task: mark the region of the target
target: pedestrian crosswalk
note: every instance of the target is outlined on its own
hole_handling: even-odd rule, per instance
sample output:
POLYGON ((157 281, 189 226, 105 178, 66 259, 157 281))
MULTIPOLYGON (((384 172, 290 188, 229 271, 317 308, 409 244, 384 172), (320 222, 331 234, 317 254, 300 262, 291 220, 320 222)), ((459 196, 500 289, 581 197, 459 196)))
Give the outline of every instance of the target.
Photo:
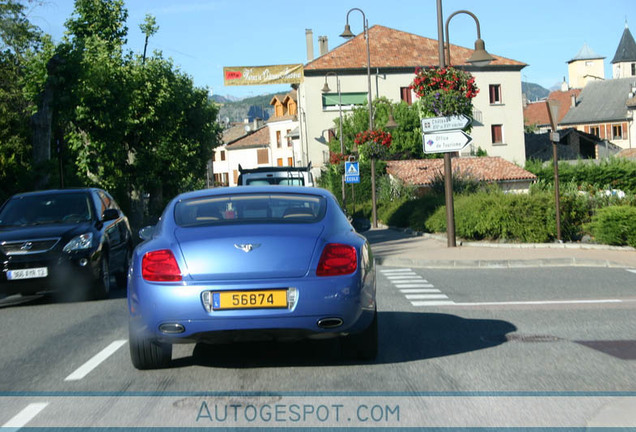
POLYGON ((380 271, 389 281, 393 286, 399 290, 412 305, 418 307, 451 305, 455 303, 439 290, 421 276, 409 268, 397 268, 395 269, 383 269, 380 271))

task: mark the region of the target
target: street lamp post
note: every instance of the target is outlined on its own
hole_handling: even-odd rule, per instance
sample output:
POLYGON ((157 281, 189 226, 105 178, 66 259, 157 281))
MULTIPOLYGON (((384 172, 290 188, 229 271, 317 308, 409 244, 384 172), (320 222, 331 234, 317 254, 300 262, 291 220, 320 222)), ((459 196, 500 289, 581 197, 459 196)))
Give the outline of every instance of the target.
MULTIPOLYGON (((456 247, 453 194, 452 185, 452 166, 451 153, 447 152, 444 155, 444 173, 445 193, 446 211, 447 233, 447 247, 456 247)), ((451 19, 456 15, 460 13, 464 13, 470 15, 476 22, 478 39, 475 43, 475 52, 467 61, 479 67, 484 66, 491 62, 494 58, 485 51, 485 43, 481 38, 479 21, 475 15, 468 11, 460 10, 450 15, 446 22, 446 42, 448 45, 448 63, 450 66, 450 46, 448 32, 448 25, 451 19)), ((437 0, 438 49, 440 69, 446 67, 444 36, 442 5, 442 0, 437 0)))
MULTIPOLYGON (((325 76, 325 82, 321 92, 326 93, 330 91, 327 80, 328 76, 332 75, 336 77, 337 89, 339 100, 339 132, 340 150, 343 157, 345 153, 343 133, 343 125, 342 106, 341 89, 339 76, 334 72, 328 72, 325 76)), ((345 174, 343 173, 341 177, 341 185, 342 201, 343 207, 346 212, 346 205, 345 182, 345 174)))
MULTIPOLYGON (((373 119, 372 92, 370 65, 370 51, 368 25, 368 21, 363 11, 358 8, 352 8, 347 12, 345 29, 340 36, 347 39, 351 38, 355 36, 351 31, 349 23, 349 14, 353 11, 357 11, 362 14, 363 24, 363 33, 366 41, 367 59, 368 98, 369 121, 368 130, 370 131, 374 130, 373 119)), ((377 202, 375 180, 375 159, 371 157, 372 207, 372 226, 377 229, 377 202)))

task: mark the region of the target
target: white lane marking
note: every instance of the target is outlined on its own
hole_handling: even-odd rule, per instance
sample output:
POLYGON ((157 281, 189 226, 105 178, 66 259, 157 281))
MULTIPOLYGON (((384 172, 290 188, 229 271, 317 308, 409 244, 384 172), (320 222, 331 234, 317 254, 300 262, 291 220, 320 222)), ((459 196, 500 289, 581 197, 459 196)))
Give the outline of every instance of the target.
POLYGON ((425 306, 448 305, 454 304, 454 302, 448 300, 448 296, 443 294, 431 284, 421 276, 409 268, 402 269, 385 269, 381 271, 391 284, 397 288, 413 306, 425 306))
POLYGON ((407 275, 391 276, 385 275, 386 278, 391 281, 398 280, 422 280, 422 277, 418 275, 407 275))
POLYGON ((380 271, 380 272, 384 274, 391 273, 411 272, 412 272, 412 269, 408 268, 404 268, 402 269, 384 269, 380 271))
POLYGON ((40 403, 31 403, 16 415, 7 422, 0 427, 1 428, 22 428, 38 414, 48 405, 48 402, 44 402, 40 403))
POLYGON ((126 340, 116 340, 96 355, 89 360, 76 370, 67 377, 66 376, 65 381, 73 381, 82 379, 94 369, 98 366, 128 341, 126 340))
POLYGON ((437 301, 413 301, 411 302, 413 306, 417 307, 424 306, 444 306, 455 305, 455 302, 451 301, 447 301, 439 300, 437 301))
POLYGON ((485 302, 463 303, 454 303, 454 305, 459 306, 480 306, 503 305, 540 305, 563 304, 587 304, 610 303, 622 303, 624 300, 616 299, 592 299, 590 300, 559 300, 537 301, 520 301, 498 302, 485 302))
POLYGON ((447 295, 441 294, 408 294, 404 296, 409 300, 424 300, 443 299, 448 299, 447 295))
POLYGON ((405 294, 426 293, 440 293, 441 291, 437 289, 400 289, 400 293, 401 292, 405 294))
POLYGON ((629 272, 636 273, 636 269, 625 269, 629 272))

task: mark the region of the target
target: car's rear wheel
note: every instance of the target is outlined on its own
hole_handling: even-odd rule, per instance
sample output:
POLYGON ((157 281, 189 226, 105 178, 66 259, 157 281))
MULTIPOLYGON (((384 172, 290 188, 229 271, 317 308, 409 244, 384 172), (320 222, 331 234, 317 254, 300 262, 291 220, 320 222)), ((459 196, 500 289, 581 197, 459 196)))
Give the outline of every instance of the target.
POLYGON ((170 365, 172 354, 172 345, 159 342, 146 337, 131 329, 129 333, 129 343, 131 360, 134 367, 141 370, 165 368, 170 365))
POLYGON ((343 354, 348 358, 369 361, 373 360, 377 357, 378 349, 378 335, 377 312, 375 310, 373 319, 368 328, 363 331, 363 332, 346 336, 341 340, 343 354))

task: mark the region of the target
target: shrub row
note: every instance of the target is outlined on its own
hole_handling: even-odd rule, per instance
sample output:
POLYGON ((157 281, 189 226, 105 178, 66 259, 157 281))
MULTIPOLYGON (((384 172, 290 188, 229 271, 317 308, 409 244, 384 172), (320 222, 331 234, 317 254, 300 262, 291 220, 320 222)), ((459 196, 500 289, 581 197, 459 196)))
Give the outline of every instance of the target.
MULTIPOLYGON (((636 194, 636 161, 620 158, 612 158, 596 163, 592 161, 585 162, 581 160, 576 163, 562 162, 559 163, 559 181, 564 183, 571 182, 582 186, 584 189, 586 185, 591 185, 595 188, 619 189, 627 193, 636 194)), ((554 171, 552 162, 546 163, 538 161, 527 161, 525 168, 536 175, 540 181, 546 182, 550 184, 554 183, 554 171)))
MULTIPOLYGON (((490 189, 471 194, 457 195, 454 200, 455 230, 458 237, 470 240, 499 240, 519 242, 551 242, 557 238, 554 193, 547 190, 540 190, 527 194, 505 194, 495 189, 490 189)), ((636 208, 632 199, 623 199, 624 205, 598 208, 599 202, 586 195, 580 194, 566 194, 561 197, 561 232, 563 241, 579 241, 586 235, 592 236, 598 243, 623 245, 636 243, 636 208)), ((418 199, 401 201, 382 206, 378 212, 380 220, 391 226, 406 227, 425 232, 446 232, 446 210, 443 195, 431 195, 418 199)))

